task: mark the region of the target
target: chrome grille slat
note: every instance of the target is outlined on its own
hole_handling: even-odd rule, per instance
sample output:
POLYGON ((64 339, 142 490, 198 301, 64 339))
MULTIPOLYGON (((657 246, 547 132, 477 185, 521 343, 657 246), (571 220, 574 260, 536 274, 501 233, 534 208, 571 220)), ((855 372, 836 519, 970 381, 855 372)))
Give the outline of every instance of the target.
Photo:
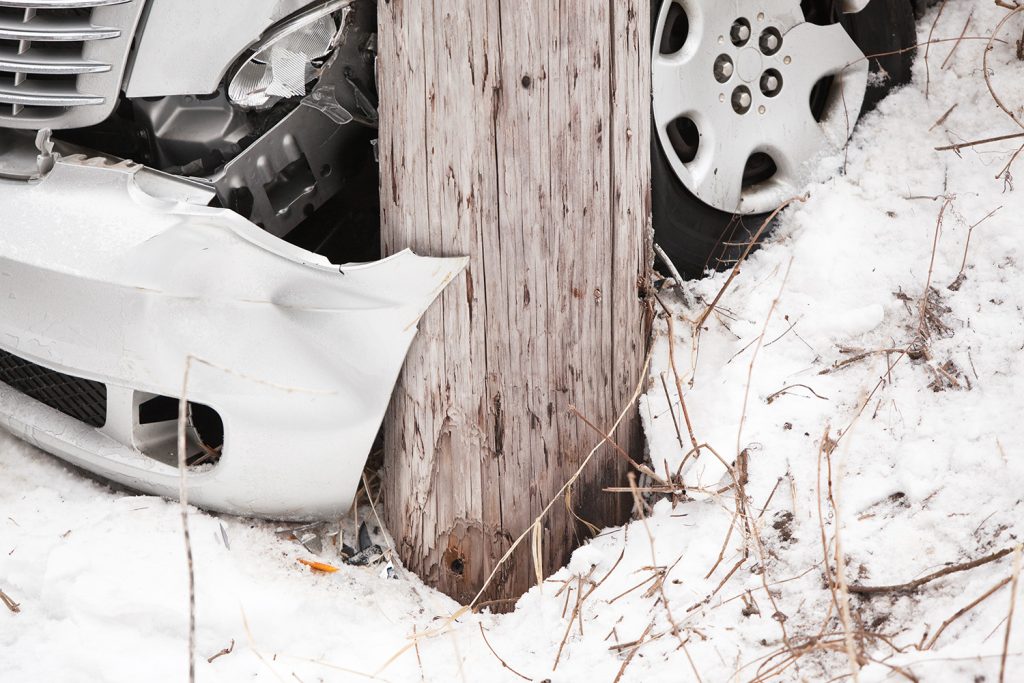
POLYGON ((0 72, 10 72, 28 75, 39 74, 73 75, 91 73, 103 73, 111 70, 111 65, 79 59, 72 59, 52 54, 48 54, 36 48, 31 48, 20 53, 15 52, 7 48, 0 46, 0 72))
POLYGON ((116 105, 131 43, 145 0, 0 0, 0 127, 61 129, 94 125, 106 118, 116 105))
POLYGON ((0 79, 0 103, 27 106, 52 107, 70 107, 103 104, 104 98, 100 96, 85 95, 74 93, 70 93, 58 86, 49 85, 44 81, 33 83, 31 87, 26 87, 24 82, 18 85, 8 79, 0 79))
POLYGON ((90 8, 123 4, 132 2, 132 0, 5 0, 0 6, 21 9, 73 9, 90 8))
POLYGON ((29 20, 13 20, 0 17, 0 40, 43 42, 77 42, 115 38, 120 37, 121 31, 117 28, 93 26, 89 21, 67 19, 57 20, 39 15, 29 20))

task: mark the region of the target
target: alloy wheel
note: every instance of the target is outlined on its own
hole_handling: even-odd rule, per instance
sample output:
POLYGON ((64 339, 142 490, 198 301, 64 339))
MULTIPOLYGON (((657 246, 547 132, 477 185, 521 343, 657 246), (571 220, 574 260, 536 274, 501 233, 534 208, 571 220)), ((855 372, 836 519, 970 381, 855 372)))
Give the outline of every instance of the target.
MULTIPOLYGON (((743 214, 765 213, 800 191, 811 177, 817 160, 845 147, 864 103, 869 68, 868 60, 840 24, 809 21, 799 0, 763 0, 759 2, 725 2, 721 0, 666 0, 656 20, 652 60, 654 121, 658 140, 676 177, 699 201, 721 211, 743 214)), ((857 12, 868 3, 848 0, 841 9, 857 12)))

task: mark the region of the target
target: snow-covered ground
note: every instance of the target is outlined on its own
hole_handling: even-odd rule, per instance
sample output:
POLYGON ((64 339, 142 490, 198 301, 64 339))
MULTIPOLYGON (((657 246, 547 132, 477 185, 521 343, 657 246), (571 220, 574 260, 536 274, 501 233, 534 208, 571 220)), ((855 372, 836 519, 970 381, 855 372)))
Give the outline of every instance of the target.
MULTIPOLYGON (((1005 646, 1015 554, 927 582, 914 590, 860 594, 861 587, 899 584, 1018 545, 1024 528, 1024 455, 1016 421, 1024 416, 1024 196, 1004 170, 1019 140, 938 153, 933 147, 1020 130, 995 104, 983 78, 984 39, 1006 12, 989 1, 949 0, 933 37, 956 38, 973 10, 967 37, 942 69, 954 42, 932 45, 927 98, 924 59, 917 59, 916 84, 893 95, 860 124, 846 160, 846 174, 812 187, 807 201, 790 207, 774 240, 750 259, 695 334, 695 325, 730 277, 724 273, 686 285, 686 300, 666 288, 660 296, 674 310, 673 337, 660 317, 649 393, 640 401, 655 472, 680 471, 691 498, 656 502, 643 520, 609 531, 575 553, 570 565, 523 597, 510 615, 455 614, 459 606, 400 571, 397 581, 369 568, 344 566, 335 574, 312 573, 297 560, 317 558, 266 523, 191 513, 197 583, 199 681, 420 681, 542 680, 645 681, 860 680, 997 681, 1005 652, 1005 681, 1024 680, 1024 614, 1020 614, 1005 646), (692 442, 675 391, 677 372, 700 455, 686 457, 692 442), (232 653, 205 661, 234 641, 232 653), (745 494, 737 509, 735 478, 745 494)), ((177 504, 107 488, 6 435, 0 435, 0 589, 21 606, 17 614, 0 604, 0 681, 185 681, 188 590, 177 504)), ((1016 16, 989 56, 992 84, 1002 101, 1024 118, 1024 64, 1014 55, 1024 16, 1016 16)), ((918 28, 924 41, 935 17, 934 9, 918 28)))

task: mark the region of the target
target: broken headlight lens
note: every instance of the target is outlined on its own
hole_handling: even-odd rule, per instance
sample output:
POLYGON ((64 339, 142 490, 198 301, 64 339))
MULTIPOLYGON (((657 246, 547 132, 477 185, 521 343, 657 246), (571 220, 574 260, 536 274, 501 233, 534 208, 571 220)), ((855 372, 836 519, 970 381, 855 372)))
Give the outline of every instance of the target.
POLYGON ((287 19, 272 29, 250 48, 250 53, 231 79, 228 90, 230 100, 243 108, 258 109, 269 107, 281 98, 300 97, 307 93, 308 86, 318 78, 320 66, 339 44, 344 18, 338 20, 334 14, 349 4, 352 0, 332 0, 318 4, 287 19))

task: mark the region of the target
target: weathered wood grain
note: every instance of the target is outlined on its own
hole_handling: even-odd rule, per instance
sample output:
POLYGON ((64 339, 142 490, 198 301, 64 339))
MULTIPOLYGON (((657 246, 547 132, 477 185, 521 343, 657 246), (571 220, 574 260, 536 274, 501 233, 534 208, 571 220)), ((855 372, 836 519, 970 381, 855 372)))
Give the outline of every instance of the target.
MULTIPOLYGON (((427 582, 463 602, 471 600, 513 538, 526 529, 599 439, 568 410, 572 404, 596 424, 609 428, 638 383, 649 325, 644 296, 650 265, 649 3, 641 0, 380 0, 381 184, 383 242, 388 254, 406 247, 431 255, 470 255, 467 276, 450 287, 423 320, 385 422, 386 520, 404 562, 427 582)), ((599 526, 623 522, 631 505, 628 497, 602 493, 602 486, 624 479, 621 461, 604 451, 574 488, 571 503, 575 514, 599 526)), ((561 503, 544 522, 544 572, 559 568, 586 532, 561 503)), ((535 581, 528 547, 523 547, 499 574, 488 599, 517 597, 535 581)), ((633 414, 616 433, 619 443, 639 456, 643 450, 638 421, 633 414)))

